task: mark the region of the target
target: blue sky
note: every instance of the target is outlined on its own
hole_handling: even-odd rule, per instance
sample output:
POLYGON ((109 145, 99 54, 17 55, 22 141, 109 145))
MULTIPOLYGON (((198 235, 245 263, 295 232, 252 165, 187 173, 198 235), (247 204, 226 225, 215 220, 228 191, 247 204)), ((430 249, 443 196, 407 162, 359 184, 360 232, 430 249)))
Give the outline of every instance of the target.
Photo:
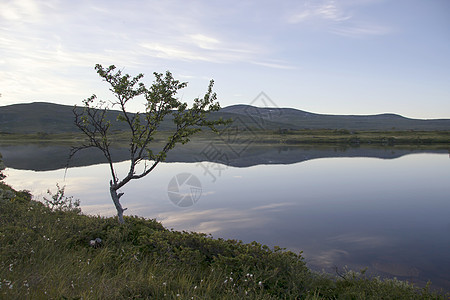
MULTIPOLYGON (((222 106, 241 103, 250 104, 262 91, 279 107, 292 107, 317 113, 340 114, 371 114, 391 112, 417 118, 450 118, 450 0, 353 0, 331 1, 327 0, 269 1, 118 1, 114 0, 82 1, 30 0, 16 1, 0 0, 0 105, 38 101, 44 101, 75 105, 94 93, 105 99, 109 97, 107 88, 94 71, 95 63, 106 65, 114 64, 131 75, 143 72, 148 83, 153 81, 152 73, 170 70, 179 80, 190 82, 180 95, 187 102, 204 93, 210 79, 216 80, 215 88, 222 106)), ((137 99, 131 110, 139 109, 143 99, 137 99)))

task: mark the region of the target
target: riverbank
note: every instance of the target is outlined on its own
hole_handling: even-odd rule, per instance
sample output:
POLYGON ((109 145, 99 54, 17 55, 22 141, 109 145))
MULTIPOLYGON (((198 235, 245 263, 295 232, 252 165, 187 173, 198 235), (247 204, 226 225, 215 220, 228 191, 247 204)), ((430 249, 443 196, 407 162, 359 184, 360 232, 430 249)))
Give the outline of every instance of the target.
MULTIPOLYGON (((244 141, 251 143, 296 144, 302 144, 321 145, 325 144, 346 145, 378 145, 387 146, 404 145, 427 146, 450 146, 450 131, 398 131, 394 130, 390 131, 351 131, 343 129, 339 130, 330 129, 274 130, 259 130, 248 128, 231 127, 221 131, 219 135, 213 133, 208 131, 202 132, 194 136, 192 140, 200 141, 204 140, 221 143, 238 143, 244 141)), ((0 140, 4 142, 30 143, 37 142, 52 142, 62 144, 72 144, 76 145, 82 143, 86 137, 81 133, 67 133, 49 134, 45 133, 17 134, 0 133, 0 140)), ((117 144, 128 143, 129 137, 125 132, 117 132, 111 135, 111 140, 117 144)), ((169 133, 162 131, 155 135, 155 143, 161 143, 166 140, 169 133)))
POLYGON ((342 298, 365 299, 446 299, 446 297, 395 279, 368 278, 362 273, 348 272, 344 274, 317 274, 308 269, 301 255, 277 248, 271 249, 255 242, 248 244, 233 240, 216 239, 199 233, 168 231, 158 222, 137 217, 126 217, 126 225, 119 225, 115 218, 82 215, 75 205, 67 205, 71 199, 59 193, 55 199, 60 199, 59 204, 53 207, 31 199, 31 195, 26 192, 19 192, 1 183, 0 208, 0 240, 2 261, 0 267, 0 294, 6 298, 81 298, 88 299, 111 298, 202 299, 338 299, 342 298))

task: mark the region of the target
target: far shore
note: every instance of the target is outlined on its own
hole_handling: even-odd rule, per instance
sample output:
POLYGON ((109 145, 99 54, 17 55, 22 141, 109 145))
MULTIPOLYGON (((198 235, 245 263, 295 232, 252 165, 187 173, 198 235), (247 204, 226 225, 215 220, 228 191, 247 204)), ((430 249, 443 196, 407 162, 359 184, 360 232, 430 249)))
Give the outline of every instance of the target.
MULTIPOLYGON (((351 131, 344 129, 312 129, 290 130, 285 129, 279 130, 254 130, 247 128, 244 130, 225 130, 218 134, 210 132, 202 132, 193 137, 191 141, 216 141, 219 143, 238 143, 243 140, 252 141, 258 144, 283 144, 292 145, 299 144, 322 145, 350 145, 354 146, 363 145, 375 145, 388 146, 403 145, 442 146, 440 147, 450 146, 450 131, 351 131)), ((3 133, 0 133, 0 141, 11 143, 31 143, 50 142, 60 144, 67 144, 74 145, 82 143, 85 139, 82 133, 73 132, 61 133, 3 133)), ((111 140, 116 144, 128 143, 128 134, 124 132, 119 132, 111 134, 111 140)), ((164 142, 170 133, 162 131, 155 134, 155 143, 164 142)))

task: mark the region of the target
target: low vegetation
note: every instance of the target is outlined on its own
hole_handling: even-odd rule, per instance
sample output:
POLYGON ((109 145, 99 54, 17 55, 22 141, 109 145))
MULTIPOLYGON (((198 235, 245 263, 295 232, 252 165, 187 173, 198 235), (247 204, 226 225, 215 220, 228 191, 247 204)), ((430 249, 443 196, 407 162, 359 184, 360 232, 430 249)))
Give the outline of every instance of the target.
POLYGON ((202 233, 170 231, 156 221, 137 217, 126 217, 126 224, 118 224, 116 219, 84 215, 79 211, 78 202, 64 196, 63 188, 42 202, 33 200, 27 191, 17 191, 0 182, 0 298, 7 299, 174 299, 402 299, 447 299, 444 295, 432 292, 427 288, 418 288, 406 282, 390 279, 368 278, 362 273, 348 272, 336 278, 330 275, 311 272, 307 267, 301 255, 278 248, 271 249, 255 242, 247 244, 234 240, 215 239, 202 233))
MULTIPOLYGON (((259 143, 292 144, 321 144, 358 145, 380 145, 384 146, 407 145, 437 145, 450 146, 450 131, 351 131, 344 129, 312 129, 290 130, 286 129, 272 130, 259 130, 250 128, 246 130, 241 130, 234 132, 242 140, 253 140, 259 143)), ((38 142, 47 142, 76 144, 84 140, 84 136, 78 133, 48 134, 44 133, 22 134, 14 134, 0 133, 0 139, 4 142, 12 143, 13 142, 23 143, 38 142)), ((123 132, 117 132, 110 137, 115 143, 120 144, 127 143, 129 138, 127 134, 123 132)), ((193 140, 200 139, 215 140, 223 142, 223 138, 219 137, 211 132, 206 131, 193 138, 193 140)), ((168 134, 164 132, 160 132, 155 137, 155 142, 164 142, 167 138, 168 134)))
POLYGON ((307 143, 326 144, 346 144, 357 145, 362 144, 385 145, 426 145, 437 144, 446 145, 450 144, 450 131, 394 131, 351 131, 344 129, 338 130, 281 130, 272 132, 272 135, 281 142, 289 144, 307 143))

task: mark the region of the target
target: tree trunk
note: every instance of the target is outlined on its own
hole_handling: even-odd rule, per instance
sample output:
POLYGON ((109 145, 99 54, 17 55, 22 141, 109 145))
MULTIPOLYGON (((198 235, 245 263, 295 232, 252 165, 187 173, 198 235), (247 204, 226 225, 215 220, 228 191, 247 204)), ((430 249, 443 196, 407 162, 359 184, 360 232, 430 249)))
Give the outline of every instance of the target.
POLYGON ((117 211, 118 219, 118 220, 120 224, 124 224, 123 213, 126 209, 122 208, 122 206, 120 203, 120 198, 123 194, 124 193, 119 193, 118 195, 116 188, 111 183, 110 185, 110 192, 112 199, 117 211))

